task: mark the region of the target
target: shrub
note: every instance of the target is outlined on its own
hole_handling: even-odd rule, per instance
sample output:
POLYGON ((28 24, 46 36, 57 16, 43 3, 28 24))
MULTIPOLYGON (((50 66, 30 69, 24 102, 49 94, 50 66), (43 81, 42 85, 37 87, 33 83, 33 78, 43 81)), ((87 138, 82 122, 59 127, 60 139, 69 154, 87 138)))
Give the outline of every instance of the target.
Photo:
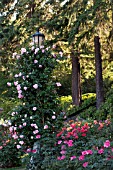
POLYGON ((8 124, 2 124, 4 125, 0 125, 0 168, 4 168, 8 167, 7 168, 11 167, 20 166, 21 163, 19 155, 17 151, 17 149, 15 145, 15 140, 12 139, 10 131, 8 129, 8 124))
MULTIPOLYGON (((43 157, 43 161, 40 160, 40 165, 39 169, 42 170, 69 170, 69 169, 73 170, 77 169, 78 170, 82 170, 86 168, 88 170, 94 169, 101 170, 112 169, 113 165, 113 142, 112 138, 113 136, 112 132, 113 124, 108 120, 104 121, 104 122, 100 121, 100 122, 95 120, 94 122, 76 122, 70 121, 70 124, 66 124, 64 128, 60 131, 57 134, 53 139, 47 142, 47 145, 45 145, 45 148, 41 148, 41 152, 43 157)), ((37 154, 33 154, 37 157, 35 159, 39 161, 38 157, 39 155, 37 154)))
MULTIPOLYGON (((58 128, 60 128, 61 121, 59 121, 59 117, 62 111, 58 98, 57 89, 61 86, 60 82, 56 82, 52 81, 52 71, 54 70, 60 59, 63 59, 60 54, 57 58, 57 56, 52 54, 51 49, 41 46, 37 48, 34 46, 30 47, 21 49, 21 54, 14 53, 13 56, 17 63, 17 73, 15 73, 13 82, 7 82, 7 85, 11 88, 15 88, 14 93, 20 101, 20 105, 16 106, 10 113, 10 117, 11 121, 10 131, 12 134, 12 138, 16 140, 15 143, 16 147, 19 151, 23 152, 23 156, 26 153, 32 153, 36 149, 33 149, 34 143, 37 142, 41 145, 41 148, 44 147, 44 142, 45 144, 46 139, 50 140, 51 136, 55 133, 58 128)), ((33 169, 33 164, 32 167, 33 169)))

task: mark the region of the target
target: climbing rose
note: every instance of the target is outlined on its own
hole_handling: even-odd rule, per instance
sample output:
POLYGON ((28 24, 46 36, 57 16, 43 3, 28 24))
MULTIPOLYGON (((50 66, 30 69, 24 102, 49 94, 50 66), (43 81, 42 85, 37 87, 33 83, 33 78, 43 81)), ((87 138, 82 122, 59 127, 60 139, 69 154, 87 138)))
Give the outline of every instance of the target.
POLYGON ((33 107, 33 110, 36 111, 37 109, 37 107, 33 107))
POLYGON ((59 87, 62 85, 60 84, 62 83, 58 82, 55 84, 59 87))
POLYGON ((34 84, 33 87, 35 89, 39 88, 38 87, 38 84, 34 84))
POLYGON ((21 54, 23 54, 27 51, 26 50, 25 48, 21 48, 21 54))
POLYGON ((8 84, 6 85, 11 86, 11 83, 9 82, 6 83, 8 84))

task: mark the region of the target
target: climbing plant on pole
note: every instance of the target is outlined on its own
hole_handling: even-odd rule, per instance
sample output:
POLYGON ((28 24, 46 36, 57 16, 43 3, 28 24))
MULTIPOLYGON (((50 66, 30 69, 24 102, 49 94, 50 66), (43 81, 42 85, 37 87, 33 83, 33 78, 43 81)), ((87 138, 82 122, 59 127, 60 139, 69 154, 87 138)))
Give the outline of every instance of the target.
POLYGON ((38 140, 39 140, 45 136, 47 131, 47 137, 49 132, 49 134, 51 134, 55 133, 57 127, 59 128, 58 124, 56 125, 57 119, 58 121, 59 114, 61 110, 56 89, 62 85, 58 82, 53 82, 51 79, 51 74, 53 70, 59 61, 59 59, 62 59, 60 53, 58 59, 57 56, 53 54, 51 49, 47 47, 41 46, 37 49, 34 45, 30 47, 26 48, 21 48, 21 52, 20 54, 14 53, 13 55, 13 59, 16 60, 16 72, 14 76, 14 81, 13 83, 7 82, 8 86, 12 86, 14 89, 15 96, 16 94, 20 100, 21 104, 15 108, 13 110, 10 114, 11 118, 11 122, 10 131, 12 133, 12 137, 16 140, 16 147, 21 150, 26 152, 30 149, 32 150, 34 143, 38 140))

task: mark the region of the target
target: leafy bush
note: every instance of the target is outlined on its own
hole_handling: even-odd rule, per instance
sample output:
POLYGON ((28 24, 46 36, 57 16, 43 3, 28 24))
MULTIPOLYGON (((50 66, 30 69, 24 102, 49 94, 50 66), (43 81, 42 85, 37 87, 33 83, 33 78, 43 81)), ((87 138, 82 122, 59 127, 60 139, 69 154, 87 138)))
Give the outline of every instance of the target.
POLYGON ((99 122, 95 120, 94 122, 78 122, 70 121, 70 124, 65 124, 65 128, 64 126, 61 131, 54 136, 51 140, 47 140, 47 144, 43 147, 39 149, 41 149, 41 156, 43 157, 43 161, 39 159, 39 155, 38 153, 34 153, 35 160, 37 160, 40 166, 41 167, 37 167, 41 170, 69 170, 69 169, 73 170, 77 169, 78 170, 82 170, 87 167, 87 170, 95 169, 100 170, 112 169, 113 165, 113 139, 112 141, 113 136, 112 132, 113 124, 108 120, 107 120, 103 122, 101 121, 99 122))
POLYGON ((72 97, 70 96, 64 96, 60 97, 60 101, 64 112, 66 113, 67 117, 71 117, 70 118, 74 116, 77 117, 75 116, 79 116, 85 119, 86 118, 95 116, 94 115, 94 110, 96 110, 95 106, 94 108, 95 104, 95 93, 86 93, 88 94, 83 94, 82 97, 82 103, 79 107, 74 105, 72 105, 72 97))
MULTIPOLYGON (((21 54, 14 53, 13 56, 14 60, 16 60, 16 71, 17 71, 14 75, 14 80, 11 82, 7 82, 8 87, 13 89, 15 96, 17 96, 20 101, 20 104, 11 110, 10 115, 10 121, 11 119, 10 132, 12 133, 12 137, 15 141, 15 145, 18 150, 22 154, 35 152, 35 149, 33 149, 34 143, 37 142, 39 143, 39 146, 46 143, 46 137, 49 141, 51 137, 56 131, 56 130, 60 128, 62 123, 59 118, 64 116, 58 99, 57 89, 61 86, 60 82, 52 81, 52 72, 61 59, 64 59, 59 54, 57 58, 57 56, 52 54, 51 49, 43 46, 37 48, 34 46, 30 47, 21 49, 21 54)), ((32 167, 33 169, 33 164, 32 167)))
POLYGON ((113 88, 111 88, 107 93, 105 98, 105 102, 104 102, 96 113, 96 118, 102 120, 108 118, 106 117, 110 118, 113 118, 113 105, 112 107, 113 103, 113 88))
POLYGON ((20 166, 21 162, 19 156, 18 151, 15 145, 15 140, 13 140, 10 132, 8 129, 8 124, 2 124, 4 125, 0 125, 0 168, 4 168, 9 167, 7 168, 11 167, 20 166))

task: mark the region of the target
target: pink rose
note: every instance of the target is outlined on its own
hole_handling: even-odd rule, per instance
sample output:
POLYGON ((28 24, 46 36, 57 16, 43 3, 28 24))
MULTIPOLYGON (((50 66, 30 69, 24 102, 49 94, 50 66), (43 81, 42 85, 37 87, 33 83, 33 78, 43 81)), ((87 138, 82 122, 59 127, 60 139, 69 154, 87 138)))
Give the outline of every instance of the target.
POLYGON ((25 48, 21 48, 21 55, 25 53, 26 51, 26 49, 25 48))
POLYGON ((35 65, 37 63, 39 62, 36 60, 34 60, 35 65))
POLYGON ((36 137, 38 140, 41 136, 42 135, 36 135, 36 137))
POLYGON ((17 86, 18 85, 18 81, 14 82, 14 85, 17 86))
POLYGON ((82 156, 79 156, 79 160, 84 160, 85 156, 84 158, 84 155, 80 155, 82 156))
POLYGON ((59 87, 62 85, 60 84, 62 83, 58 82, 55 84, 59 87))
POLYGON ((44 129, 48 129, 48 125, 46 125, 45 124, 44 129))
POLYGON ((38 87, 38 84, 34 84, 33 87, 35 89, 39 88, 38 87))
POLYGON ((104 153, 104 149, 102 149, 98 150, 98 152, 99 154, 103 154, 104 153))
POLYGON ((36 48, 34 53, 36 54, 39 50, 39 48, 36 48))
POLYGON ((36 111, 37 109, 37 107, 33 107, 33 110, 36 111))
POLYGON ((75 159, 77 157, 75 156, 71 156, 70 159, 71 160, 75 159))
POLYGON ((88 166, 88 162, 84 162, 83 165, 83 167, 87 167, 88 166))
POLYGON ((20 59, 20 55, 16 55, 16 59, 20 59))
POLYGON ((6 85, 11 86, 11 83, 9 82, 6 83, 8 84, 6 85))
POLYGON ((20 149, 22 147, 19 145, 17 145, 17 149, 20 149))
POLYGON ((104 147, 106 148, 110 147, 110 141, 108 140, 107 139, 104 143, 104 147))
POLYGON ((54 115, 53 114, 52 119, 56 119, 56 116, 54 115))
POLYGON ((27 87, 24 87, 25 92, 27 89, 27 87))
POLYGON ((19 142, 22 146, 24 143, 24 141, 19 141, 19 142))

